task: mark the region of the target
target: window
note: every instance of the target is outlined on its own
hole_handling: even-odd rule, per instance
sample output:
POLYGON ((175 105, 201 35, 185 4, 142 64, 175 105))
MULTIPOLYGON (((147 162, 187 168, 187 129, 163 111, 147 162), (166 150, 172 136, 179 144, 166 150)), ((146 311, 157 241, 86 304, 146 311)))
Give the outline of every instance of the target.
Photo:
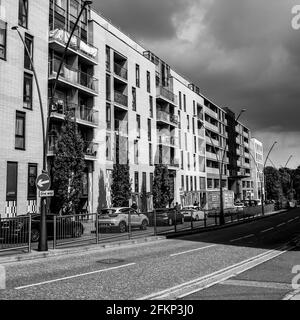
POLYGON ((135 111, 136 111, 136 88, 134 87, 132 87, 132 110, 135 111))
POLYGON ((151 137, 152 139, 151 135, 152 137, 151 132, 151 119, 148 119, 148 141, 150 141, 152 140, 151 137))
POLYGON ((190 177, 186 176, 186 191, 189 191, 189 178, 190 177))
POLYGON ((184 189, 184 175, 182 175, 181 178, 181 187, 183 191, 184 189))
POLYGON ((32 109, 32 89, 33 79, 32 75, 25 73, 24 75, 24 79, 23 96, 23 107, 27 109, 32 109))
POLYGON ((184 93, 183 97, 184 111, 185 113, 186 111, 186 96, 184 93))
POLYGON ((142 175, 142 190, 143 192, 147 192, 147 177, 146 172, 143 172, 142 175))
POLYGON ((19 11, 18 24, 23 27, 27 29, 28 27, 28 0, 19 0, 19 11))
POLYGON ((106 74, 106 100, 111 101, 111 78, 109 74, 106 74))
POLYGON ((147 92, 150 93, 151 91, 151 82, 150 73, 151 72, 147 71, 147 92))
POLYGON ((205 190, 206 188, 206 181, 204 177, 200 177, 199 181, 200 183, 200 190, 205 190))
POLYGON ((141 136, 141 126, 140 115, 137 115, 136 118, 137 132, 137 138, 140 138, 141 136))
POLYGON ((152 173, 150 173, 150 192, 153 193, 153 188, 154 178, 154 174, 152 173))
POLYGON ((134 189, 136 193, 139 193, 139 172, 134 172, 134 189))
POLYGON ((152 166, 153 166, 153 158, 152 160, 153 156, 152 145, 153 144, 149 143, 149 165, 152 166))
POLYGON ((216 189, 220 188, 220 180, 219 179, 215 179, 214 182, 214 188, 216 189))
POLYGON ((0 59, 6 60, 6 46, 7 28, 7 23, 4 22, 0 20, 0 59))
POLYGON ((107 104, 106 107, 106 128, 107 130, 111 130, 111 108, 110 104, 107 104))
POLYGON ((195 120, 196 119, 192 118, 192 127, 193 133, 195 136, 195 120))
POLYGON ((194 99, 193 102, 193 115, 196 116, 196 104, 194 99))
POLYGON ((111 160, 111 136, 112 135, 108 134, 106 136, 106 160, 111 160))
POLYGON ((151 96, 149 96, 149 105, 150 113, 150 117, 153 118, 153 97, 151 96))
POLYGON ((187 117, 187 129, 189 133, 190 127, 190 119, 188 114, 187 117))
POLYGON ((15 138, 15 149, 21 150, 25 150, 25 113, 16 111, 16 119, 15 138))
POLYGON ((188 169, 189 171, 191 167, 190 164, 190 154, 188 151, 188 169))
POLYGON ((17 185, 18 167, 18 163, 14 162, 8 162, 7 165, 7 172, 6 191, 6 201, 16 201, 17 199, 17 185))
POLYGON ((139 162, 137 161, 139 161, 138 157, 139 158, 138 141, 139 140, 135 140, 134 143, 134 164, 138 164, 139 162))
POLYGON ((191 191, 193 191, 193 178, 191 175, 190 180, 191 191))
POLYGON ((136 87, 138 87, 139 89, 140 85, 140 67, 137 63, 136 66, 136 87))
POLYGON ((195 175, 194 179, 195 189, 196 192, 198 190, 197 181, 197 177, 195 175))
POLYGON ((182 94, 179 90, 179 108, 182 109, 182 94))
POLYGON ((109 71, 110 71, 110 63, 111 65, 110 60, 110 47, 108 46, 106 46, 106 70, 109 71))
POLYGON ((36 200, 37 198, 37 190, 36 186, 37 172, 37 164, 29 164, 28 167, 28 200, 36 200))
POLYGON ((198 138, 194 137, 194 153, 197 153, 197 139, 198 138))
POLYGON ((209 189, 213 189, 213 179, 207 179, 207 188, 209 189))
POLYGON ((30 57, 27 52, 27 51, 24 46, 24 68, 30 70, 32 70, 32 67, 30 59, 31 56, 32 62, 33 60, 33 37, 28 34, 25 34, 25 42, 26 46, 28 49, 30 55, 30 57))
POLYGON ((181 169, 184 170, 184 154, 182 150, 181 153, 181 169))

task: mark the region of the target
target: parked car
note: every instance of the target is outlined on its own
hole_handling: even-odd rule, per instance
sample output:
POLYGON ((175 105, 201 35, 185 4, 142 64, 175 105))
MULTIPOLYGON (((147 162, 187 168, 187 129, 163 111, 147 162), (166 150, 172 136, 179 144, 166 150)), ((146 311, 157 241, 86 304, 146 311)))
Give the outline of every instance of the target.
POLYGON ((234 206, 234 210, 235 208, 237 212, 243 211, 246 206, 245 205, 243 202, 235 202, 234 206))
MULTIPOLYGON (((0 238, 5 241, 28 241, 29 229, 29 222, 28 215, 21 215, 16 218, 6 219, 0 222, 0 238)), ((77 221, 74 221, 74 216, 64 216, 57 219, 56 225, 57 235, 58 238, 72 237, 76 238, 81 237, 84 231, 84 228, 81 222, 77 221)), ((40 215, 36 214, 31 215, 32 220, 31 225, 31 242, 38 242, 40 238, 40 215)), ((49 214, 46 216, 47 236, 50 238, 54 236, 54 214, 49 214)))
POLYGON ((98 218, 98 229, 117 229, 120 233, 124 233, 128 230, 129 222, 129 214, 130 212, 131 224, 131 228, 139 228, 143 230, 146 230, 149 224, 149 220, 147 216, 143 214, 139 213, 135 210, 131 208, 127 207, 121 207, 117 208, 108 208, 102 209, 100 214, 98 218))
MULTIPOLYGON (((159 226, 170 226, 175 225, 175 220, 177 224, 183 224, 184 222, 184 216, 181 212, 177 212, 174 208, 171 209, 165 208, 161 209, 156 209, 156 225, 159 226)), ((150 217, 150 221, 151 225, 154 225, 154 220, 153 211, 150 217)))
POLYGON ((204 211, 200 210, 199 207, 191 206, 187 207, 184 207, 181 211, 181 212, 184 216, 185 221, 190 221, 192 217, 193 221, 205 220, 204 219, 204 211))

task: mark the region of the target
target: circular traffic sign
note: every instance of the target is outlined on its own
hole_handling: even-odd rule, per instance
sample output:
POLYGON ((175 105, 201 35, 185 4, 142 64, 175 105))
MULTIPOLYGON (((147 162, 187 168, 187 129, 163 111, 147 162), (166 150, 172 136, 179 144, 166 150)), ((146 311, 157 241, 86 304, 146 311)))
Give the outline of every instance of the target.
POLYGON ((51 184, 49 175, 44 173, 40 175, 39 175, 36 181, 36 185, 39 191, 48 191, 50 187, 51 184))

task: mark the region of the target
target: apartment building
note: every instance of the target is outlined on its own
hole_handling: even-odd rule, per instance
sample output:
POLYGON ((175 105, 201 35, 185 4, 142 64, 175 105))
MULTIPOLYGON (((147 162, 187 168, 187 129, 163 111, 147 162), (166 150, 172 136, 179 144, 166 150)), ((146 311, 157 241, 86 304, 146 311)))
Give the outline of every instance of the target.
POLYGON ((264 166, 264 156, 263 143, 255 138, 251 138, 250 144, 251 148, 251 159, 252 157, 251 166, 252 179, 254 186, 254 190, 253 199, 261 199, 261 194, 265 195, 264 194, 264 175, 262 174, 264 166))
POLYGON ((141 210, 151 210, 153 205, 152 191, 155 164, 167 165, 174 194, 173 204, 177 202, 185 206, 197 202, 205 207, 207 203, 207 191, 219 191, 220 185, 236 192, 236 198, 246 199, 255 187, 252 183, 249 150, 250 130, 234 120, 235 116, 202 95, 199 88, 185 77, 179 74, 162 59, 136 42, 100 14, 89 8, 84 11, 66 54, 56 83, 57 75, 65 47, 81 7, 81 0, 43 0, 38 3, 28 0, 0 0, 0 92, 1 132, 5 132, 0 143, 0 175, 6 183, 0 184, 0 212, 8 216, 38 211, 38 199, 34 181, 41 170, 43 142, 38 98, 30 64, 24 52, 24 47, 16 32, 11 30, 12 25, 18 25, 32 53, 42 93, 44 114, 49 116, 48 166, 51 170, 65 113, 70 112, 78 125, 78 129, 85 142, 85 151, 86 170, 84 174, 81 206, 83 210, 94 212, 99 208, 111 205, 112 170, 115 163, 125 164, 129 163, 133 194, 131 200, 136 202, 141 210), (219 166, 222 161, 222 181, 220 181, 219 166))

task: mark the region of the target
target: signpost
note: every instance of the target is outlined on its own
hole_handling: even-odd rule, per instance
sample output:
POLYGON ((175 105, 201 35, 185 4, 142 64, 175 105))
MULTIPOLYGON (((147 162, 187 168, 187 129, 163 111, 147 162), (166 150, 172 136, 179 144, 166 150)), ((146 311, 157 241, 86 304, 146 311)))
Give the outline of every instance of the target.
POLYGON ((39 191, 44 192, 49 190, 50 188, 51 183, 50 182, 50 178, 48 174, 44 173, 40 175, 39 175, 36 181, 36 184, 39 191))

